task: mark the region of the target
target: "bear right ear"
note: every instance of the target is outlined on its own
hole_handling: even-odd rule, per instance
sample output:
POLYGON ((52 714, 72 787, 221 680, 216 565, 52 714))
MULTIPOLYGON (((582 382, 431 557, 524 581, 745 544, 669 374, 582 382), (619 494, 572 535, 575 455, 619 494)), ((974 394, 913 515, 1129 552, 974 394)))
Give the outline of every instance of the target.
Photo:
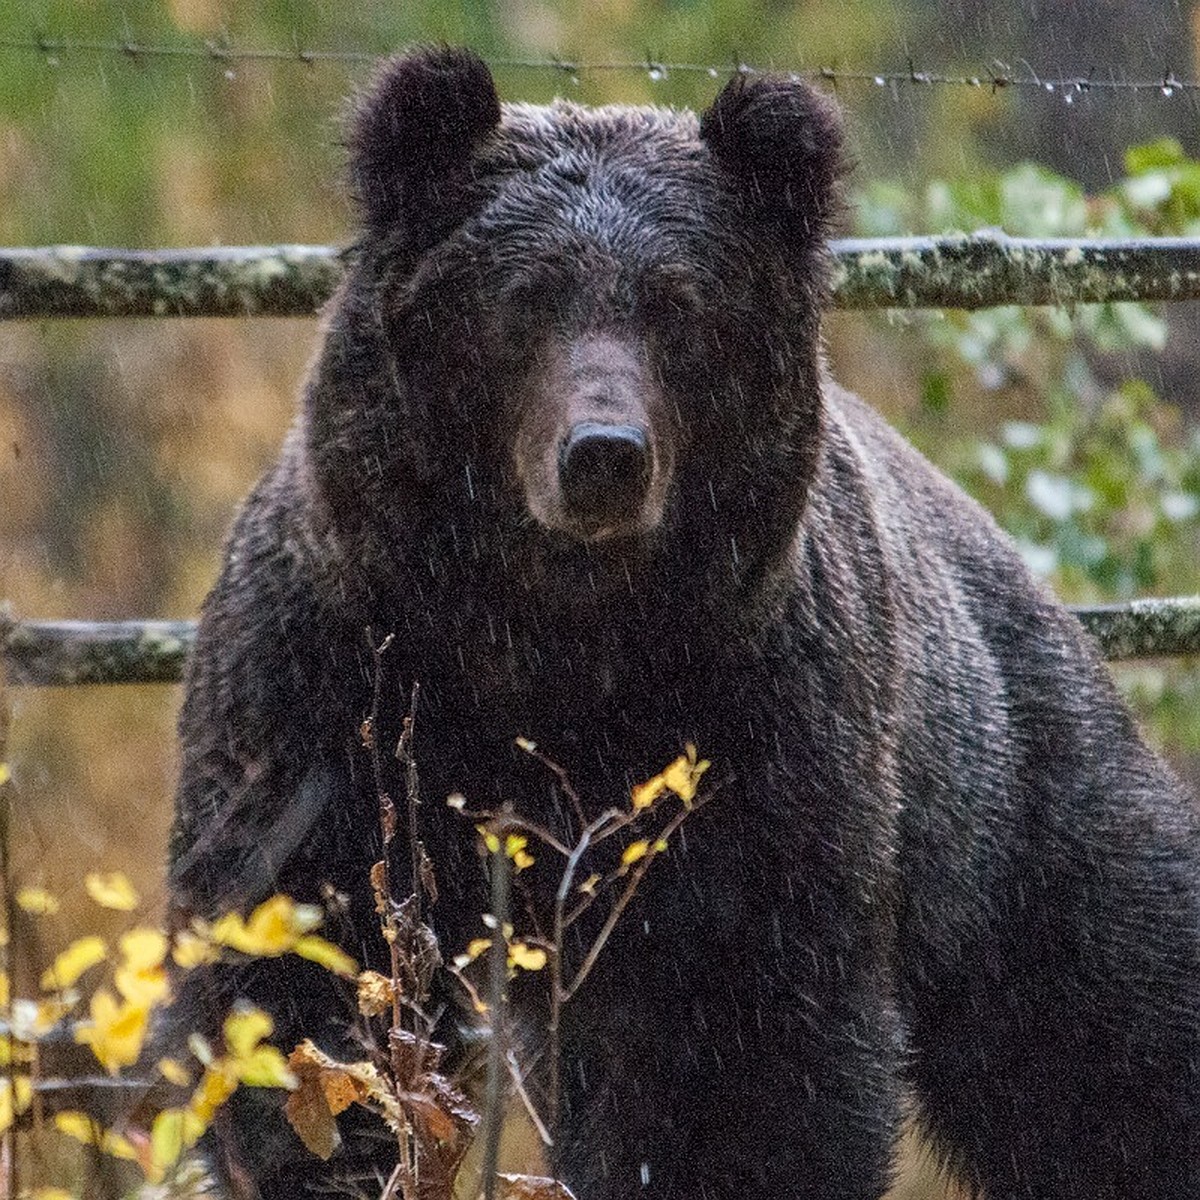
POLYGON ((367 224, 380 231, 411 215, 427 221, 443 206, 454 207, 455 194, 469 182, 472 151, 500 124, 500 105, 491 73, 485 63, 470 50, 432 46, 388 60, 353 108, 349 124, 350 175, 353 189, 367 224))
POLYGON ((837 105, 831 98, 800 80, 787 76, 738 74, 727 84, 700 120, 700 135, 723 170, 730 176, 748 210, 799 224, 812 237, 824 237, 838 210, 837 181, 844 172, 842 119, 837 105))

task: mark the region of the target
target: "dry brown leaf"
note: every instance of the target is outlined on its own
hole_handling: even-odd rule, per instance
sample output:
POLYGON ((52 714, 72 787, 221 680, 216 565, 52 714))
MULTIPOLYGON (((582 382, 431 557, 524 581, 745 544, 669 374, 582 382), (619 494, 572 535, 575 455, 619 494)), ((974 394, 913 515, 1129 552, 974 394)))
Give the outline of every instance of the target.
POLYGON ((390 1012, 393 1004, 394 992, 392 981, 381 973, 369 970, 363 970, 358 977, 357 1001, 359 1010, 364 1016, 378 1016, 390 1012))
POLYGON ((496 1178, 498 1183, 497 1194, 498 1200, 575 1200, 572 1192, 560 1181, 547 1177, 498 1173, 496 1178))

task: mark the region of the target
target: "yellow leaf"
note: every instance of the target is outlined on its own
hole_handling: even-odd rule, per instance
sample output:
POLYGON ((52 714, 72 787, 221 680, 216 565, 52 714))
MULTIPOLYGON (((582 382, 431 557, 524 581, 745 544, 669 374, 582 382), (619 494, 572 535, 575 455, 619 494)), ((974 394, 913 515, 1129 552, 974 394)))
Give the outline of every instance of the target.
POLYGON ((229 913, 222 917, 212 926, 211 935, 212 941, 249 955, 264 957, 278 956, 291 950, 298 938, 314 929, 322 922, 322 912, 318 906, 299 904, 285 895, 276 895, 261 904, 245 920, 238 913, 229 913))
POLYGON ((54 1127, 64 1134, 86 1144, 95 1144, 97 1127, 95 1120, 83 1113, 75 1111, 64 1111, 54 1115, 54 1127))
POLYGON ((157 1066, 160 1073, 167 1081, 179 1087, 187 1087, 191 1082, 191 1075, 185 1066, 177 1060, 170 1058, 163 1058, 158 1061, 157 1066))
POLYGON ((490 853, 497 854, 500 852, 500 841, 498 835, 485 829, 481 829, 482 834, 485 847, 490 853))
POLYGON ((119 948, 123 956, 125 966, 134 971, 148 970, 162 966, 166 957, 168 946, 166 935, 160 930, 149 928, 137 928, 125 933, 119 940, 119 948))
POLYGON ((492 939, 487 937, 473 939, 468 945, 464 954, 456 956, 454 962, 460 969, 487 952, 492 947, 492 939))
POLYGON ((186 970, 217 961, 220 951, 207 937, 191 931, 182 931, 174 935, 172 957, 177 966, 186 970))
POLYGON ((282 1053, 274 1046, 262 1045, 257 1047, 249 1054, 237 1061, 238 1082, 248 1086, 261 1087, 272 1087, 294 1090, 299 1082, 296 1076, 288 1067, 287 1062, 282 1053))
POLYGON ((121 996, 128 1002, 151 1009, 166 1001, 170 994, 168 977, 165 969, 161 966, 135 971, 123 966, 114 971, 114 984, 121 996))
POLYGON ((365 970, 358 975, 358 1006, 361 1013, 366 1016, 377 1016, 391 1011, 395 996, 392 981, 381 973, 365 970))
POLYGON ((11 987, 10 976, 6 970, 0 969, 0 1008, 5 1008, 9 1005, 11 996, 11 987))
POLYGON ((33 1188, 28 1194, 29 1200, 76 1200, 75 1195, 66 1189, 50 1186, 33 1188))
POLYGON ((97 936, 90 935, 78 939, 57 955, 53 963, 42 975, 40 985, 43 990, 61 991, 73 985, 88 969, 105 960, 108 951, 104 940, 97 936))
POLYGON ((695 746, 689 743, 686 748, 687 754, 678 758, 663 771, 664 785, 689 804, 694 799, 700 779, 711 764, 708 760, 697 761, 695 746))
POLYGON ((136 1151, 128 1139, 116 1132, 105 1130, 96 1120, 84 1113, 75 1111, 63 1111, 54 1116, 54 1126, 62 1133, 88 1145, 94 1146, 106 1153, 115 1157, 136 1161, 137 1157, 136 1151))
POLYGON ((634 786, 631 790, 631 797, 633 810, 640 810, 651 806, 664 790, 666 785, 663 774, 659 774, 642 783, 634 786))
POLYGON ((515 869, 518 872, 534 864, 535 858, 525 850, 529 842, 526 836, 515 834, 507 834, 505 841, 505 855, 513 861, 515 869))
POLYGON ((579 891, 591 896, 596 895, 596 888, 601 879, 600 874, 594 873, 579 885, 579 891))
POLYGON ((273 1019, 262 1010, 247 1006, 236 1009, 225 1019, 223 1027, 224 1040, 233 1058, 238 1059, 249 1055, 264 1038, 270 1035, 273 1030, 273 1019))
POLYGON ((10 782, 11 778, 11 770, 10 765, 6 762, 0 761, 0 788, 10 782))
POLYGON ((91 1021, 76 1028, 75 1039, 78 1043, 90 1045, 95 1056, 111 1074, 116 1074, 121 1067, 131 1065, 138 1060, 147 1030, 149 1018, 149 1007, 127 1001, 119 1004, 108 990, 101 989, 93 995, 90 1006, 91 1021))
POLYGON ((546 965, 547 957, 545 950, 537 947, 531 947, 521 942, 514 942, 509 946, 508 962, 510 967, 515 967, 530 971, 539 971, 546 965))
POLYGON ((32 1088, 30 1079, 26 1076, 0 1078, 0 1133, 10 1128, 16 1117, 28 1108, 32 1099, 32 1088))
POLYGON ((621 860, 623 866, 629 866, 646 856, 649 850, 649 843, 645 840, 639 840, 629 844, 622 853, 621 860))
POLYGON ((136 1149, 128 1138, 114 1131, 105 1131, 100 1142, 100 1149, 111 1156, 131 1161, 138 1161, 138 1154, 136 1149))
POLYGON ((238 1080, 235 1072, 228 1070, 225 1062, 219 1061, 206 1069, 199 1084, 189 1100, 188 1109, 206 1128, 210 1124, 220 1106, 226 1102, 236 1089, 238 1080))
POLYGON ((174 1108, 161 1111, 155 1118, 151 1128, 150 1147, 151 1182, 160 1181, 168 1169, 175 1165, 184 1152, 195 1144, 208 1127, 191 1109, 174 1108))
POLYGON ((335 974, 345 978, 353 978, 357 975, 358 967, 354 960, 336 945, 317 935, 309 934, 297 939, 292 949, 295 954, 321 965, 335 974))
POLYGON ((105 874, 98 872, 91 872, 85 878, 85 888, 90 897, 100 906, 119 911, 131 911, 137 906, 139 899, 138 893, 126 875, 120 872, 105 874))
POLYGON ((184 1150, 184 1131, 185 1109, 166 1109, 156 1115, 151 1128, 150 1145, 152 1169, 151 1173, 151 1182, 160 1182, 166 1171, 177 1163, 184 1150))
POLYGON ((18 907, 34 915, 53 915, 59 911, 60 903, 56 897, 43 888, 30 886, 18 888, 15 899, 18 907))

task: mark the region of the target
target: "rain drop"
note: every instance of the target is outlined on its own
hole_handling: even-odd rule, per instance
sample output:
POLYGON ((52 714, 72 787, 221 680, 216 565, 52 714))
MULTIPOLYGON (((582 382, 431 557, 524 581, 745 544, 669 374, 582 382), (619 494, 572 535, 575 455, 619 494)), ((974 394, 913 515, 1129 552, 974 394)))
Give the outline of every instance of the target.
POLYGON ((1174 95, 1175 87, 1169 84, 1164 84, 1161 89, 1162 96, 1169 98, 1174 95))
POLYGON ((224 72, 224 78, 228 81, 234 81, 236 78, 236 72, 232 69, 226 69, 224 72))
POLYGON ((873 81, 876 86, 882 87, 886 86, 886 80, 884 76, 880 75, 876 75, 873 81))
POLYGON ((665 72, 660 66, 652 66, 648 72, 649 79, 653 82, 661 81, 665 76, 665 72))

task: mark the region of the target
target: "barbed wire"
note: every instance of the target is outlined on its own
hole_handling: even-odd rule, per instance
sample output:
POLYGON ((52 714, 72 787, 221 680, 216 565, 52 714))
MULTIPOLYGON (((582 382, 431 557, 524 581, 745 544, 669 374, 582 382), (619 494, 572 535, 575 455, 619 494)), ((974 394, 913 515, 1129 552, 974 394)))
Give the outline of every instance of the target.
MULTIPOLYGON (((989 90, 1029 89, 1061 94, 1069 104, 1076 96, 1095 94, 1157 93, 1166 98, 1200 92, 1200 80, 1179 78, 1170 68, 1151 78, 1098 77, 1094 68, 1085 73, 1040 75, 1024 59, 1020 70, 996 59, 980 73, 953 73, 921 69, 910 59, 905 68, 873 70, 822 66, 767 67, 733 59, 724 65, 666 61, 650 57, 639 60, 591 61, 549 56, 545 57, 490 57, 485 59, 492 68, 554 72, 578 84, 580 75, 595 73, 638 72, 659 83, 672 75, 704 75, 715 79, 740 74, 778 72, 837 85, 862 84, 883 88, 952 86, 989 90)), ((45 57, 51 66, 58 66, 60 54, 117 56, 139 64, 153 59, 206 60, 226 68, 235 63, 295 64, 310 67, 326 63, 359 64, 382 60, 390 52, 359 49, 325 49, 295 45, 289 48, 236 46, 225 38, 210 38, 194 43, 149 42, 130 37, 119 39, 79 39, 42 34, 31 38, 0 38, 0 51, 36 53, 45 57)))

